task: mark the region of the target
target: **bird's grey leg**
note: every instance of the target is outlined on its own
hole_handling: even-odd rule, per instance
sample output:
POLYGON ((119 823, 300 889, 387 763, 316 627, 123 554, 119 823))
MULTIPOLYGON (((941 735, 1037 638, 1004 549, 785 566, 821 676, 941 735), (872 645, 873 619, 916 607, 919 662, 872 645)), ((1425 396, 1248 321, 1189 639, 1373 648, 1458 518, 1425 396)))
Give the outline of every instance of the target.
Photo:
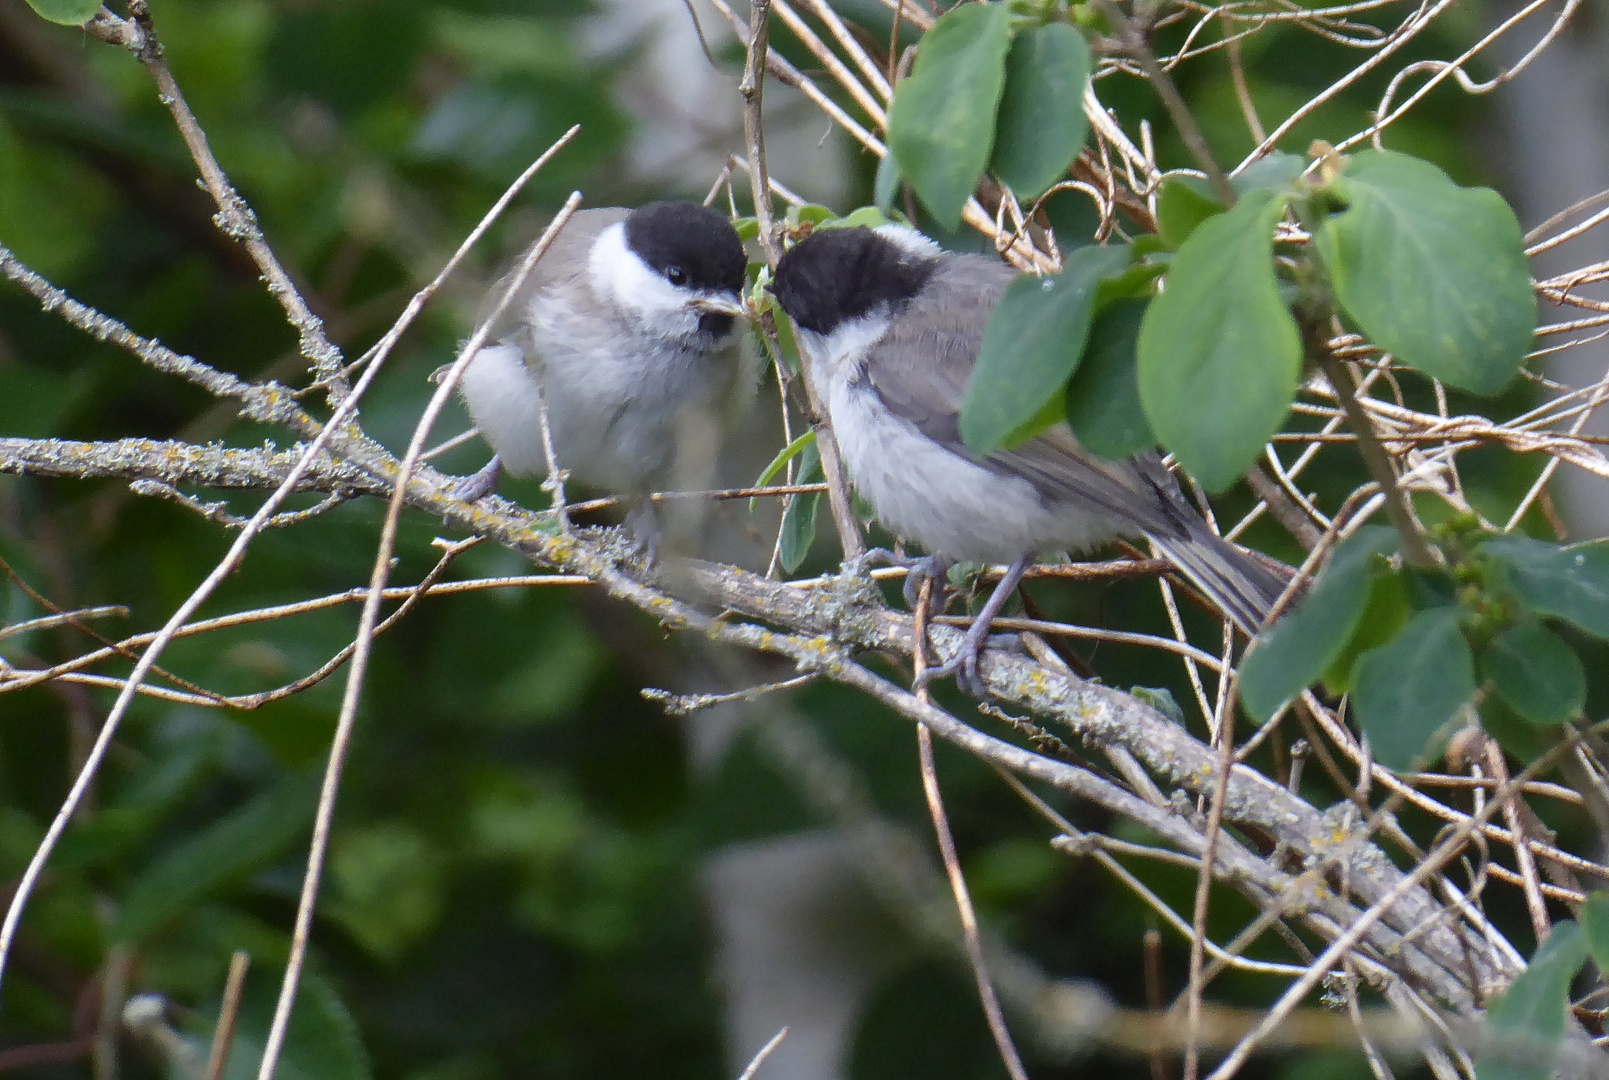
POLYGON ((917 557, 901 555, 881 547, 869 549, 844 567, 846 572, 858 576, 877 566, 892 566, 904 568, 908 571, 903 587, 903 596, 908 607, 914 612, 919 602, 920 588, 924 579, 932 577, 936 586, 930 600, 930 614, 935 614, 942 610, 944 581, 955 560, 940 556, 917 557))
POLYGON ((450 496, 463 501, 473 503, 493 493, 500 482, 503 471, 503 465, 499 456, 494 454, 488 463, 475 473, 459 481, 450 491, 450 496))
POLYGON ((943 556, 931 555, 911 562, 903 587, 903 596, 909 609, 915 612, 920 602, 921 587, 925 579, 931 579, 935 585, 930 595, 929 615, 938 614, 943 610, 943 598, 946 579, 954 560, 943 556))
POLYGON ((970 695, 981 699, 987 696, 979 671, 980 657, 989 640, 990 626, 1021 581, 1028 564, 1026 555, 1010 564, 1002 578, 969 628, 956 654, 943 665, 925 670, 917 685, 924 685, 936 679, 954 675, 960 688, 970 695))
POLYGON ((649 565, 657 565, 663 535, 657 513, 653 502, 645 498, 640 502, 635 504, 627 511, 625 522, 649 565))

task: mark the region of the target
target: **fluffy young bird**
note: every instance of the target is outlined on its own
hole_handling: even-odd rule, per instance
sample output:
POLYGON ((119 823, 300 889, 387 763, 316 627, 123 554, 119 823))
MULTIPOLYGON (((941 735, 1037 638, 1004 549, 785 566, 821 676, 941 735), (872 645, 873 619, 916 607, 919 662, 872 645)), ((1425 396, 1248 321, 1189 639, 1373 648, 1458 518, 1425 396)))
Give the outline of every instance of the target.
MULTIPOLYGON (((1275 574, 1211 532, 1154 452, 1119 462, 1103 460, 1081 448, 1064 422, 1023 443, 979 459, 964 446, 959 429, 960 406, 991 312, 1016 272, 994 257, 949 253, 910 228, 891 226, 818 230, 788 251, 777 266, 773 291, 795 324, 824 395, 831 423, 852 481, 890 531, 930 553, 924 573, 939 577, 956 560, 1009 564, 1009 569, 975 621, 960 652, 932 676, 955 674, 965 690, 983 697, 977 666, 992 621, 1016 587, 1029 561, 1039 552, 1084 549, 1121 537, 1145 536, 1242 629, 1253 634, 1284 585, 1275 574)), ((907 600, 913 603, 919 573, 907 579, 907 600)))
MULTIPOLYGON (((503 469, 520 476, 547 471, 539 407, 545 398, 556 465, 584 483, 621 494, 636 503, 627 520, 652 557, 659 543, 659 527, 646 493, 671 487, 706 487, 722 429, 753 388, 754 375, 736 334, 747 259, 732 223, 712 209, 688 202, 657 202, 636 209, 598 208, 575 212, 492 328, 491 344, 478 351, 462 377, 460 392, 482 436, 496 452, 489 465, 460 485, 455 494, 472 502, 493 490, 503 469)), ((490 294, 488 309, 506 288, 507 277, 490 294)))

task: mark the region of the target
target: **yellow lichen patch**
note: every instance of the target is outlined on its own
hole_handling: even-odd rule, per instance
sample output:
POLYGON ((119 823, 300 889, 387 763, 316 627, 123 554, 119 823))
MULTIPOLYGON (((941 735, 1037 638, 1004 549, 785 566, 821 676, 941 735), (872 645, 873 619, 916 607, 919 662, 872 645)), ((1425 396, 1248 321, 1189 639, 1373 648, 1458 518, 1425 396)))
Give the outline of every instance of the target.
POLYGON ((562 535, 546 538, 546 546, 552 558, 560 562, 567 562, 574 556, 576 549, 575 541, 571 537, 562 535))

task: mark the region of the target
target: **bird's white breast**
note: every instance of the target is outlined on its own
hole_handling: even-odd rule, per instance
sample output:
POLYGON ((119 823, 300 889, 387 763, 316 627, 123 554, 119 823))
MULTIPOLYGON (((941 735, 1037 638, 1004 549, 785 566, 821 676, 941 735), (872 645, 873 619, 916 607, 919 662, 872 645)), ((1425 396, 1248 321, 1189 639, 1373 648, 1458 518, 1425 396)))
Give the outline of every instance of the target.
POLYGON ((888 330, 889 315, 876 313, 846 322, 830 335, 803 334, 812 359, 826 376, 822 381, 834 433, 851 480, 889 531, 936 554, 974 562, 1005 562, 1046 550, 1077 550, 1112 539, 1124 531, 1103 515, 1068 505, 1050 506, 1028 481, 990 470, 926 437, 913 423, 892 413, 862 375, 860 361, 888 330))
MULTIPOLYGON (((519 330, 503 342, 481 349, 465 373, 462 390, 472 418, 514 475, 544 472, 548 463, 542 446, 538 386, 545 401, 558 465, 587 483, 623 492, 650 490, 675 483, 700 487, 700 476, 687 474, 691 456, 708 461, 712 435, 728 421, 724 408, 744 374, 735 341, 710 349, 698 348, 683 334, 645 332, 640 312, 626 310, 593 289, 588 272, 534 292, 521 315, 519 330)), ((688 331, 697 327, 696 317, 686 319, 688 331)), ((702 463, 693 472, 709 472, 702 463)))

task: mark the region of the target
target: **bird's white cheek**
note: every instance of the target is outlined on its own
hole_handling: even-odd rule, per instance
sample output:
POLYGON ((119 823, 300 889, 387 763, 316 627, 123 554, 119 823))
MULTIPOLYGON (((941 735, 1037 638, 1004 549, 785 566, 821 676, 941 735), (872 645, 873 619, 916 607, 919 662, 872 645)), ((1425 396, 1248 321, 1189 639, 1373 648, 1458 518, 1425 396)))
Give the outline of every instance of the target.
POLYGON ((666 336, 681 336, 696 332, 699 315, 686 307, 690 297, 686 290, 678 289, 649 267, 626 246, 624 223, 616 223, 603 231, 594 243, 589 262, 589 275, 594 291, 599 297, 611 300, 630 313, 650 332, 666 336))

